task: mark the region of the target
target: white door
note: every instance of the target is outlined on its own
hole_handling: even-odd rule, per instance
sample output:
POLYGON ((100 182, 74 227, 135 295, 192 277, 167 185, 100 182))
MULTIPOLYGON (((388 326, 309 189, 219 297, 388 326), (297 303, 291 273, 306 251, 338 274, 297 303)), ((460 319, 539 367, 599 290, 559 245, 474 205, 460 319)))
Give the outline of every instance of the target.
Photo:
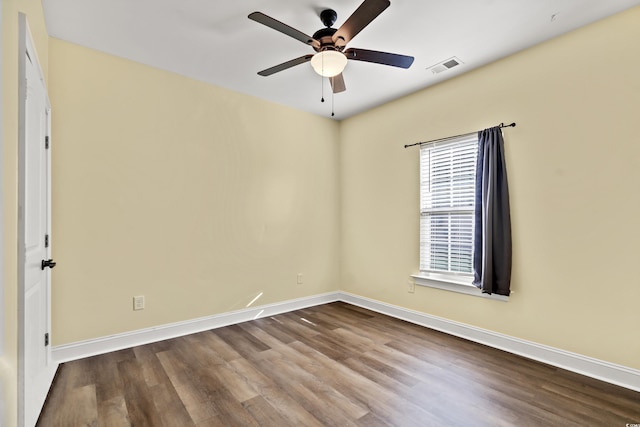
POLYGON ((19 314, 20 318, 19 357, 20 406, 19 417, 20 424, 29 427, 35 425, 57 368, 51 359, 50 342, 50 280, 53 263, 50 259, 50 153, 49 145, 50 111, 47 93, 35 50, 31 41, 24 16, 21 17, 21 33, 25 38, 23 63, 21 67, 22 77, 26 77, 21 86, 21 108, 19 146, 19 264, 20 277, 19 314))

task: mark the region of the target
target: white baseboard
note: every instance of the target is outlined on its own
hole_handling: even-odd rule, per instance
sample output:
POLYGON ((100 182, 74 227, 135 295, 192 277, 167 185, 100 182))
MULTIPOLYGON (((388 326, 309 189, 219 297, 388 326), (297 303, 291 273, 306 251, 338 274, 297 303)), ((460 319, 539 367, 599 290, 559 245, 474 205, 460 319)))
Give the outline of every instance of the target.
POLYGON ((472 341, 590 377, 640 392, 640 370, 634 369, 559 349, 528 341, 393 305, 345 292, 333 292, 261 306, 145 329, 79 342, 53 347, 52 352, 54 360, 60 363, 195 333, 313 306, 337 301, 341 301, 472 341))
POLYGON ((640 370, 634 369, 544 345, 479 328, 420 312, 400 307, 348 293, 340 292, 340 300, 361 307, 416 324, 512 353, 550 365, 640 392, 640 370))
POLYGON ((53 347, 52 352, 53 359, 57 362, 61 363, 150 343, 178 337, 235 324, 263 317, 267 317, 308 307, 337 301, 341 298, 339 291, 255 307, 169 324, 83 341, 53 347))

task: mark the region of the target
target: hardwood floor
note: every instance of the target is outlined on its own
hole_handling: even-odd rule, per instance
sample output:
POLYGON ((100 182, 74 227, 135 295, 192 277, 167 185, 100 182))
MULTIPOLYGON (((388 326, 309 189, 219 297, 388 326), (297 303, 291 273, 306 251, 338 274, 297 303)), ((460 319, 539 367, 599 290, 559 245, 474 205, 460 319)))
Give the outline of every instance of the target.
POLYGON ((37 426, 278 426, 620 426, 640 422, 640 393, 578 375, 343 303, 333 303, 67 363, 61 366, 37 426))

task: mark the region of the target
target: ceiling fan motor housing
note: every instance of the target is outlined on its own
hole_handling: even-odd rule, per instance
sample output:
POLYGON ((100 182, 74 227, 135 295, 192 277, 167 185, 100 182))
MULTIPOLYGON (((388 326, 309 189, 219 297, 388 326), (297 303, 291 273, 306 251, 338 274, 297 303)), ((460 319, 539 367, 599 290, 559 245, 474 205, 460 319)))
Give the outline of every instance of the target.
POLYGON ((314 39, 320 42, 320 46, 313 49, 319 52, 329 50, 343 51, 343 47, 336 46, 332 36, 338 30, 330 27, 337 21, 337 13, 331 9, 326 9, 321 12, 320 17, 321 21, 326 27, 315 32, 313 36, 314 39))
POLYGON ((335 46, 332 36, 338 30, 334 28, 323 28, 314 33, 313 36, 314 39, 320 42, 320 46, 313 48, 318 52, 326 50, 342 50, 335 46))

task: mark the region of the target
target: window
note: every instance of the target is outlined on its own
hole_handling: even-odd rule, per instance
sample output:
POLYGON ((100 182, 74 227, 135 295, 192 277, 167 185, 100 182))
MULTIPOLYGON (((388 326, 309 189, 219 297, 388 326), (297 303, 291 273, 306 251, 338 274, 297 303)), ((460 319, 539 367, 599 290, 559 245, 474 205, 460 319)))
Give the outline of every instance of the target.
POLYGON ((475 176, 478 144, 477 133, 445 141, 423 144, 420 149, 420 272, 430 272, 468 275, 472 275, 473 237, 473 224, 475 193, 475 176))

